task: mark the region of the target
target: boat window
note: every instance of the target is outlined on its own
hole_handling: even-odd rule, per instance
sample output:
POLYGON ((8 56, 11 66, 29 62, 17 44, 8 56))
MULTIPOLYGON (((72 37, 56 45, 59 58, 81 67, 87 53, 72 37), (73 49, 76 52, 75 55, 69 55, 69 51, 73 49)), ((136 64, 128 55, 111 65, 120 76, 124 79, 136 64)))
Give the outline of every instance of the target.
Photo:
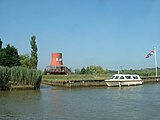
POLYGON ((120 79, 124 79, 123 75, 122 77, 121 75, 120 79))
POLYGON ((131 79, 131 76, 125 76, 126 79, 131 79))
POLYGON ((120 76, 116 76, 115 79, 118 79, 119 77, 120 76))
POLYGON ((115 76, 114 76, 110 79, 114 79, 115 76))
POLYGON ((138 79, 138 76, 133 76, 133 79, 138 79))

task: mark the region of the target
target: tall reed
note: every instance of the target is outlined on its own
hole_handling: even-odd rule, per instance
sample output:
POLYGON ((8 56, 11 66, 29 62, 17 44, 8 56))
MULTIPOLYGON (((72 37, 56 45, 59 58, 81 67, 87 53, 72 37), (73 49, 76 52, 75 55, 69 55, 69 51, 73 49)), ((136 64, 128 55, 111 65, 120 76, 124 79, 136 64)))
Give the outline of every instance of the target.
POLYGON ((0 88, 2 89, 8 86, 9 83, 12 83, 12 85, 35 85, 33 86, 37 85, 40 85, 42 76, 42 72, 40 70, 30 69, 22 67, 14 67, 10 68, 6 67, 0 67, 0 88))
POLYGON ((6 89, 8 85, 9 80, 10 82, 10 76, 11 78, 10 74, 11 74, 10 68, 6 67, 1 67, 0 65, 0 89, 6 89))

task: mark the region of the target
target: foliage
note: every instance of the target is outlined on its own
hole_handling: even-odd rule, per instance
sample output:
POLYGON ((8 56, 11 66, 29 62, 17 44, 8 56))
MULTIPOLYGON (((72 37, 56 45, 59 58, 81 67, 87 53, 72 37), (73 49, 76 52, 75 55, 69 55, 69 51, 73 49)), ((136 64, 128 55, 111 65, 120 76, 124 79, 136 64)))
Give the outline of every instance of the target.
POLYGON ((38 71, 34 69, 28 69, 24 67, 12 67, 11 70, 11 76, 12 80, 11 81, 16 84, 33 85, 35 83, 39 76, 43 76, 42 75, 41 71, 38 71))
POLYGON ((82 74, 86 74, 86 69, 84 67, 82 68, 80 73, 82 74))
POLYGON ((31 68, 30 58, 29 54, 24 54, 26 55, 20 55, 20 62, 22 67, 31 68))
POLYGON ((5 49, 0 49, 0 65, 3 65, 3 63, 5 60, 5 58, 6 54, 5 49))
POLYGON ((4 48, 0 49, 0 65, 3 66, 13 67, 14 66, 20 66, 20 60, 17 49, 13 46, 12 47, 9 43, 6 47, 7 48, 4 48))
POLYGON ((115 70, 107 70, 107 73, 112 74, 117 74, 119 72, 115 70))
POLYGON ((31 49, 31 56, 30 58, 29 54, 21 55, 18 54, 18 50, 12 45, 9 44, 5 47, 7 48, 2 48, 2 43, 3 43, 0 38, 0 66, 6 66, 11 67, 16 66, 20 66, 28 68, 37 69, 38 60, 38 56, 37 51, 38 51, 36 43, 36 36, 32 36, 30 42, 32 51, 31 49))
POLYGON ((35 69, 37 69, 38 59, 38 53, 37 55, 38 49, 36 43, 36 36, 31 36, 30 44, 31 46, 31 57, 29 54, 21 55, 20 56, 20 60, 22 68, 23 67, 35 69))
POLYGON ((2 43, 3 43, 0 37, 0 50, 2 47, 2 43))
MULTIPOLYGON (((156 75, 155 68, 144 68, 146 69, 133 70, 134 69, 127 70, 125 69, 120 71, 120 73, 124 73, 133 74, 139 74, 141 76, 155 76, 156 75)), ((160 75, 160 68, 158 68, 158 75, 160 75)))
POLYGON ((36 69, 37 69, 38 59, 38 54, 37 53, 38 51, 36 43, 36 36, 32 36, 31 39, 30 43, 31 45, 31 50, 32 48, 31 53, 31 57, 30 61, 31 65, 31 68, 36 69))
POLYGON ((14 85, 34 85, 41 82, 42 72, 34 69, 30 69, 22 67, 14 67, 10 68, 6 67, 0 67, 0 89, 6 87, 8 87, 9 83, 12 83, 14 85))
POLYGON ((82 74, 105 74, 109 71, 108 70, 104 70, 101 66, 89 66, 85 68, 85 67, 82 68, 80 72, 82 74))
MULTIPOLYGON (((116 70, 107 70, 109 69, 104 70, 101 66, 89 66, 85 68, 84 66, 82 69, 75 69, 75 74, 92 74, 96 75, 105 74, 113 74, 111 75, 116 74, 119 72, 116 70)), ((156 72, 155 74, 155 68, 147 68, 143 69, 134 69, 136 70, 131 69, 129 70, 125 69, 118 71, 123 74, 123 73, 126 74, 137 74, 141 76, 155 76, 156 72)), ((160 75, 160 68, 158 68, 158 75, 160 75)))
POLYGON ((88 67, 87 68, 87 73, 92 74, 105 74, 107 72, 100 66, 90 66, 88 67))
POLYGON ((10 80, 11 79, 10 76, 11 73, 10 68, 6 67, 1 67, 0 65, 0 89, 6 89, 8 85, 8 83, 10 80))
POLYGON ((80 69, 75 69, 75 74, 80 74, 81 73, 80 69))

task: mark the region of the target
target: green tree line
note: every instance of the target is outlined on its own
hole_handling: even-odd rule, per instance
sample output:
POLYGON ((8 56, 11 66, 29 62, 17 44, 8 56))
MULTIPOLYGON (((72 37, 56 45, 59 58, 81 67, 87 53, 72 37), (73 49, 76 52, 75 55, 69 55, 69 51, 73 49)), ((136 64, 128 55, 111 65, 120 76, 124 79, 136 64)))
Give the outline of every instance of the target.
MULTIPOLYGON (((104 69, 100 66, 86 66, 88 67, 83 67, 80 69, 76 68, 78 69, 75 69, 74 74, 117 74, 118 72, 117 70, 112 70, 104 69)), ((155 74, 155 68, 146 68, 142 69, 138 69, 132 70, 134 69, 128 69, 130 70, 124 69, 119 71, 120 73, 125 74, 137 74, 141 76, 155 76, 156 72, 155 74)), ((158 75, 160 75, 160 68, 158 68, 158 75)))
MULTIPOLYGON (((125 69, 120 71, 120 73, 124 73, 133 74, 139 74, 141 76, 155 76, 156 74, 155 68, 146 68, 144 69, 137 69, 135 70, 131 69, 129 70, 125 69)), ((158 75, 160 75, 160 68, 158 68, 158 75)))
POLYGON ((18 50, 17 48, 12 45, 8 44, 7 43, 6 47, 3 47, 3 42, 0 38, 0 90, 8 89, 13 85, 32 85, 36 88, 34 89, 39 89, 41 81, 42 76, 42 72, 38 70, 37 71, 38 57, 38 53, 37 55, 38 49, 36 43, 36 36, 32 36, 30 41, 31 49, 31 55, 27 54, 23 55, 19 55, 18 50))
POLYGON ((73 73, 78 74, 107 74, 108 70, 104 70, 101 66, 86 66, 88 67, 84 67, 80 69, 75 69, 75 72, 73 73))
POLYGON ((33 69, 37 69, 38 61, 38 50, 36 42, 36 36, 32 36, 30 41, 31 49, 31 55, 27 54, 23 55, 19 55, 17 48, 12 45, 8 44, 7 45, 7 46, 3 48, 2 46, 3 44, 3 42, 0 38, 0 66, 11 67, 16 66, 20 66, 33 69))

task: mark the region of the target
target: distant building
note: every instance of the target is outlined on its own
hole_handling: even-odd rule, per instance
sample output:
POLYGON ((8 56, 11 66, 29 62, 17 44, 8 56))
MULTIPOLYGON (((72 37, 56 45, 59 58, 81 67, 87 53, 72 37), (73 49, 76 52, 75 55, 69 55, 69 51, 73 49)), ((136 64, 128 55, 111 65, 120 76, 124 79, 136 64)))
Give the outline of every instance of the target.
POLYGON ((70 69, 67 67, 63 65, 62 53, 52 53, 52 57, 51 64, 45 68, 45 74, 66 74, 66 75, 71 73, 71 69, 70 69))

